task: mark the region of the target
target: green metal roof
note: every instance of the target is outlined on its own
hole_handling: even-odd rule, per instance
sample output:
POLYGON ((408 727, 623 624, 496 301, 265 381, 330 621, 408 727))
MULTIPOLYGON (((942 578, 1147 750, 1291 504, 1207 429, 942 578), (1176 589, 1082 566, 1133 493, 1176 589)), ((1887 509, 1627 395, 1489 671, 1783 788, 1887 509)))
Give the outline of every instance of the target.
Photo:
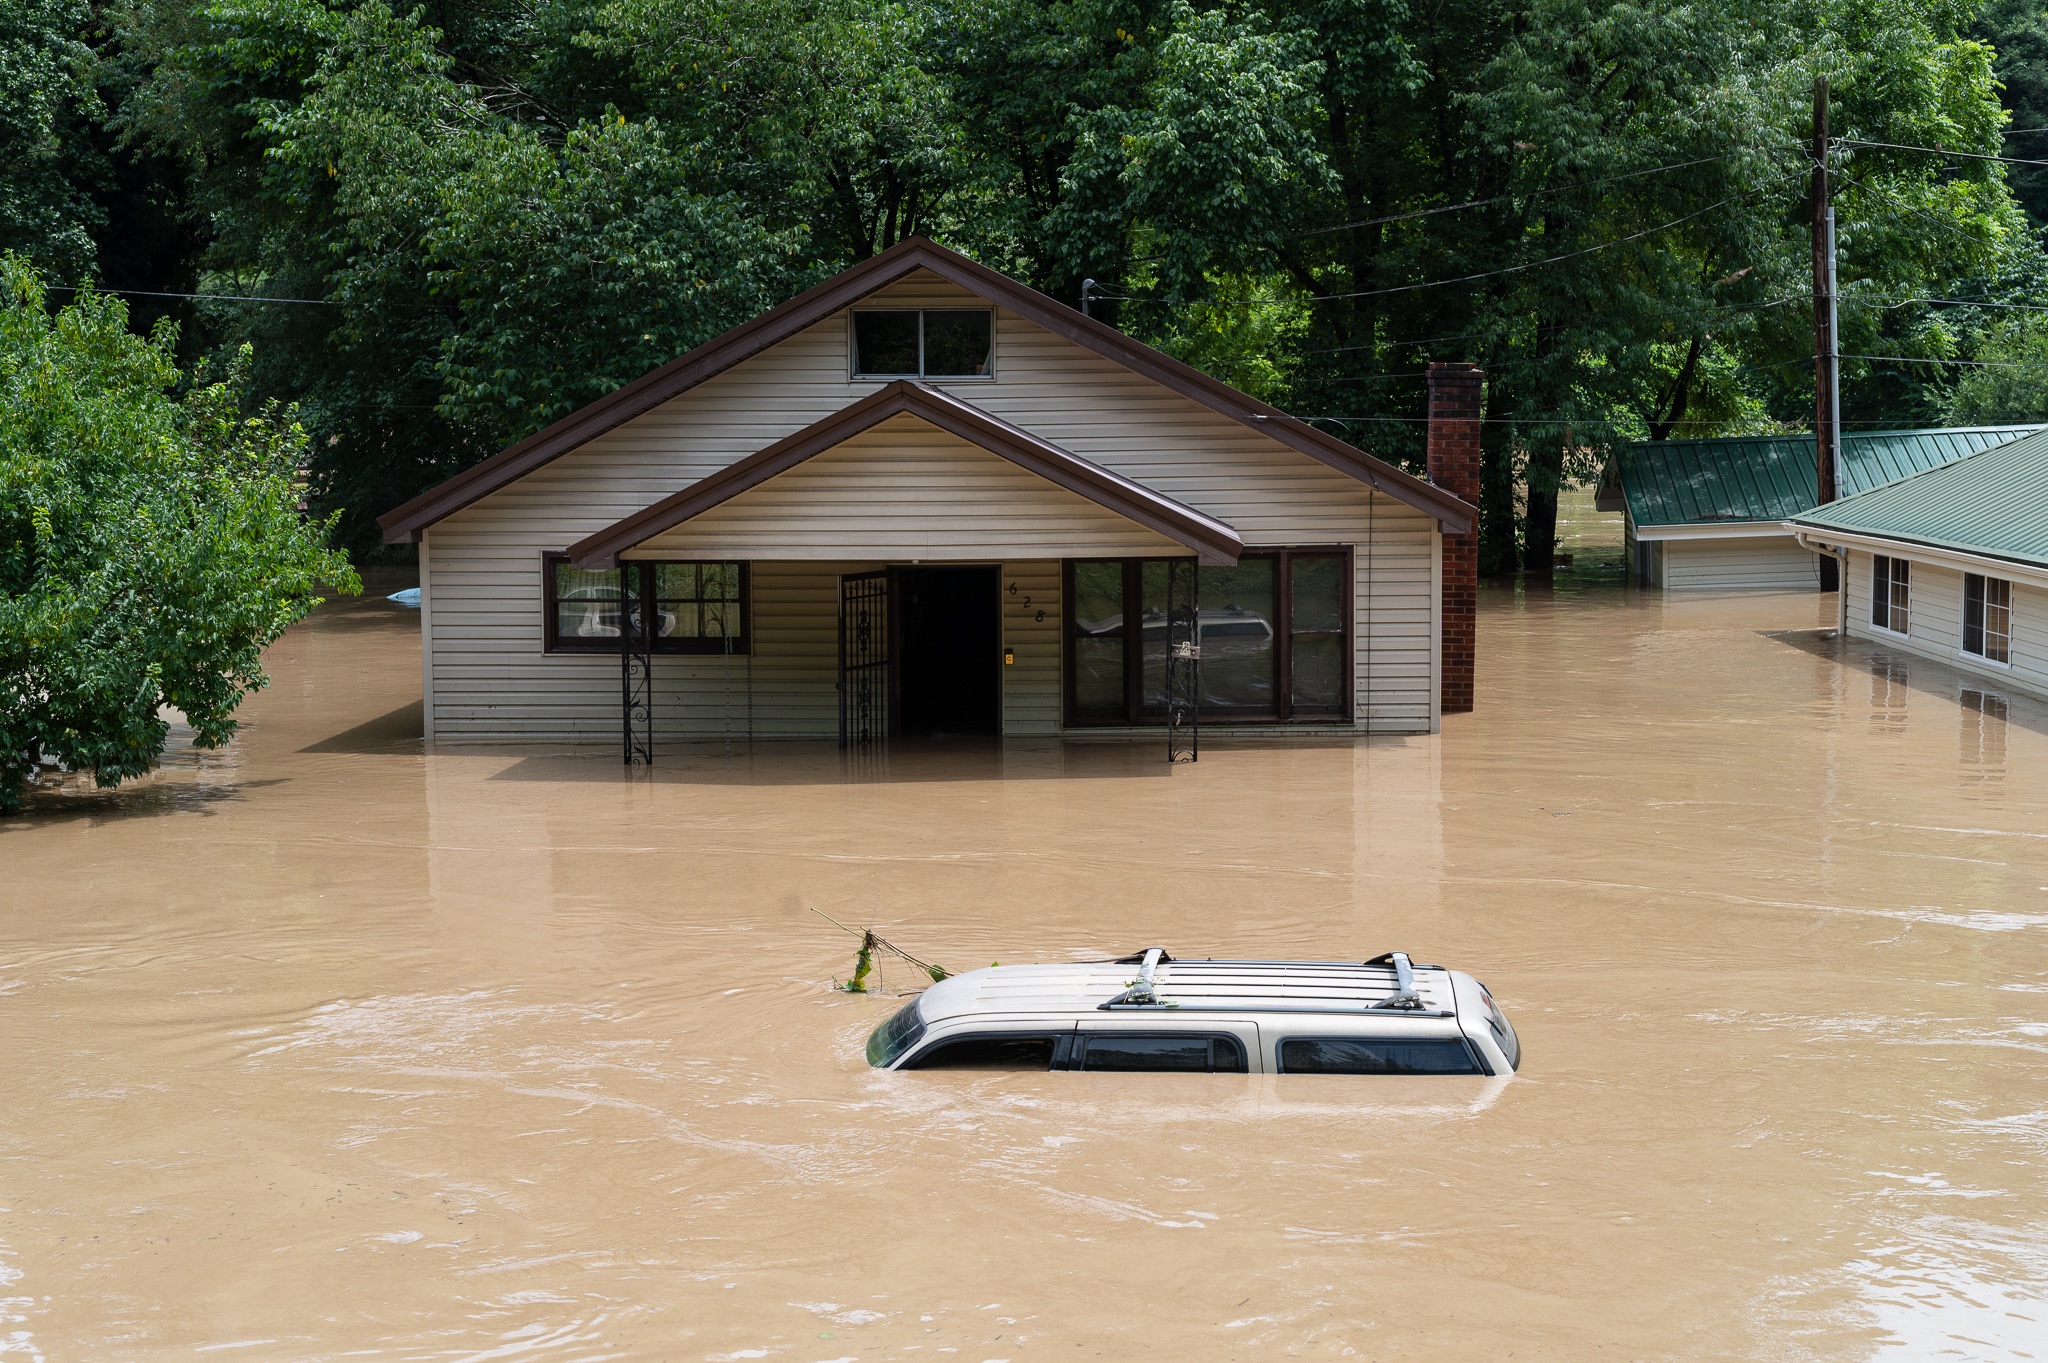
MULTIPOLYGON (((1810 435, 1637 442, 1623 449, 1618 461, 1630 515, 1637 526, 1694 525, 1790 520, 1819 500, 1814 438, 1810 435)), ((1843 439, 1842 497, 1853 496, 2043 430, 2039 425, 1939 429, 1846 434, 1843 439)))
POLYGON ((2048 429, 1893 483, 1797 515, 1799 526, 1820 530, 1835 529, 2048 567, 2048 429))

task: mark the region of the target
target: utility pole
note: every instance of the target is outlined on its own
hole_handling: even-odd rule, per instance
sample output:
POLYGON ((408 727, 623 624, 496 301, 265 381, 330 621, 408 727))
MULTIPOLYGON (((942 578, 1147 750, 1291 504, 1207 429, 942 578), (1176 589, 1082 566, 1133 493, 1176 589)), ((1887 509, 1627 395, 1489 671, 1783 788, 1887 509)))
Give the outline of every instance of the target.
MULTIPOLYGON (((1839 352, 1836 325, 1834 222, 1828 179, 1829 89, 1826 76, 1816 79, 1813 121, 1811 211, 1815 361, 1815 420, 1818 502, 1824 505, 1837 499, 1840 462, 1839 385, 1839 352)), ((1831 556, 1822 556, 1820 571, 1822 591, 1838 590, 1836 564, 1831 556)))

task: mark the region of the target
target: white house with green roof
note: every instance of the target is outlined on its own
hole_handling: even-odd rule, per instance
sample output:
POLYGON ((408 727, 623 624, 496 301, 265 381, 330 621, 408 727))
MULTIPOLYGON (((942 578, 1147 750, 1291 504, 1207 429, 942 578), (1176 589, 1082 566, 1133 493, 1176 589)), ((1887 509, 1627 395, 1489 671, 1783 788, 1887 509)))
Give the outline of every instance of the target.
MULTIPOLYGON (((1817 591, 1823 584, 1817 555, 1800 543, 1791 521, 1819 499, 1814 438, 1809 435, 1637 442, 1623 449, 1615 462, 1620 494, 1603 488, 1602 508, 1625 510, 1628 553, 1637 583, 1673 592, 1745 590, 1817 591)), ((2042 429, 2033 425, 1845 434, 1839 482, 1843 496, 1852 496, 1967 457, 2042 429)))
POLYGON ((1838 556, 1845 574, 1844 627, 1849 634, 1958 667, 2020 692, 2048 698, 2048 430, 1797 515, 1792 522, 1803 547, 1838 556))

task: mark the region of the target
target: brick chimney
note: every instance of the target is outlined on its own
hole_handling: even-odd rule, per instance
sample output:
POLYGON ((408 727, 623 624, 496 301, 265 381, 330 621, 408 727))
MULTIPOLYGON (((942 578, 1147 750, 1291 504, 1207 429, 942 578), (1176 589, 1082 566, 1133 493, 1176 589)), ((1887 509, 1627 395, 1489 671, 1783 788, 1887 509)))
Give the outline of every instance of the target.
MULTIPOLYGON (((1483 371, 1470 363, 1434 362, 1428 365, 1427 469, 1431 481, 1477 507, 1480 494, 1481 428, 1483 371)), ((1474 707, 1478 526, 1469 533, 1443 536, 1440 710, 1445 714, 1470 712, 1474 707)))

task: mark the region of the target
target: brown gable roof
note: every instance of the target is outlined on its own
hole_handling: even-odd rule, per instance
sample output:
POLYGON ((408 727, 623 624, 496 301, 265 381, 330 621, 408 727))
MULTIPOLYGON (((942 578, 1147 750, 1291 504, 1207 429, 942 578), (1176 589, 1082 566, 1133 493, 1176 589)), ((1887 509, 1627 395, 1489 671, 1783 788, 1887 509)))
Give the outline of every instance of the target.
POLYGON ((1446 533, 1468 533, 1475 525, 1475 509, 1453 494, 1406 473, 1005 276, 921 237, 913 237, 715 338, 446 481, 379 518, 386 543, 418 542, 420 531, 532 471, 917 270, 927 270, 1190 399, 1437 518, 1446 533))
POLYGON ((574 567, 611 568, 622 552, 696 516, 897 415, 906 413, 959 437, 1194 550, 1202 563, 1235 564, 1245 545, 1232 527, 1068 452, 945 393, 916 382, 899 380, 823 419, 572 545, 568 551, 574 567))

